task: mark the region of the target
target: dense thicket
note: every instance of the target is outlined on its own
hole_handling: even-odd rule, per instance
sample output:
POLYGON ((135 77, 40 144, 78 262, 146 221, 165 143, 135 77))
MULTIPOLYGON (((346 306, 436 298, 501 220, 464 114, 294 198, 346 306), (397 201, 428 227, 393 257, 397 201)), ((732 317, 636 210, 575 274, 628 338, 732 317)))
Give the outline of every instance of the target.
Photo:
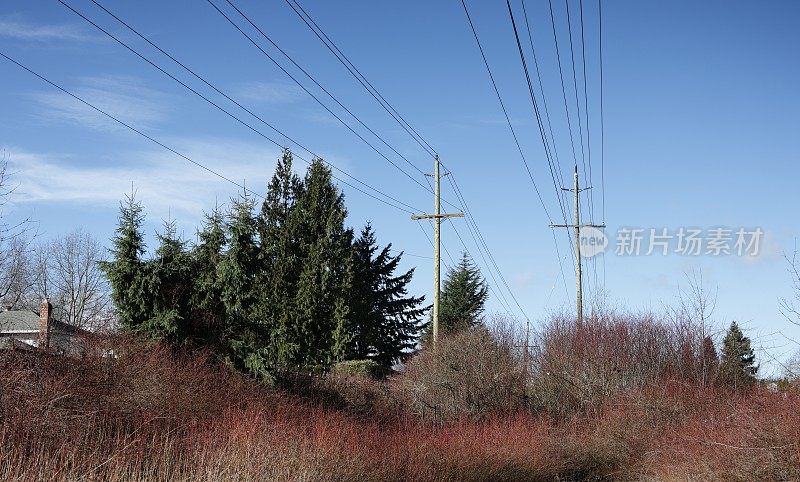
POLYGON ((421 320, 425 314, 424 298, 408 295, 407 288, 414 270, 395 275, 403 253, 392 255, 391 244, 379 248, 372 228, 368 224, 357 239, 345 223, 347 213, 343 196, 333 183, 330 169, 320 159, 313 162, 302 179, 292 171, 292 153, 284 151, 259 210, 256 201, 245 192, 233 201, 225 214, 218 209, 208 214, 193 246, 176 236, 174 224, 166 223, 153 256, 147 259, 142 226, 144 220, 143 207, 132 197, 122 203, 119 223, 111 252, 113 258, 103 265, 124 328, 183 347, 212 349, 237 368, 266 378, 282 371, 324 371, 339 360, 370 359, 389 369, 417 344, 421 320))

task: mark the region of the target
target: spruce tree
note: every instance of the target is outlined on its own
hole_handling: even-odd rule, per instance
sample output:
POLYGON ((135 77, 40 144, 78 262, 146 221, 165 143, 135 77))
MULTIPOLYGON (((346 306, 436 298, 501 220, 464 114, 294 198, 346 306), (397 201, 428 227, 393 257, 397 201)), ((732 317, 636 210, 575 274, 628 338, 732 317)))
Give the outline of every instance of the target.
POLYGON ((118 318, 123 328, 136 331, 140 324, 152 317, 149 283, 148 268, 142 258, 146 250, 142 228, 144 217, 142 204, 131 195, 121 202, 118 226, 112 242, 111 259, 101 263, 101 267, 108 278, 112 293, 112 300, 115 306, 118 318))
POLYGON ((394 275, 403 254, 391 256, 391 243, 381 250, 377 245, 373 229, 368 223, 353 245, 354 259, 354 287, 351 299, 353 320, 351 346, 349 356, 355 359, 371 359, 387 369, 404 358, 416 344, 419 337, 421 319, 429 308, 421 306, 425 298, 408 296, 407 287, 414 273, 413 268, 402 275, 394 275))
POLYGON ((222 287, 219 276, 220 267, 227 242, 224 227, 224 217, 221 211, 217 207, 210 213, 205 215, 204 224, 197 234, 198 241, 192 252, 193 264, 195 268, 192 298, 192 313, 190 330, 197 345, 209 347, 215 351, 224 350, 225 342, 230 334, 225 308, 222 299, 222 287))
POLYGON ((300 348, 293 334, 293 316, 295 305, 295 296, 302 262, 300 248, 301 228, 301 219, 296 213, 296 201, 303 191, 302 180, 292 172, 292 154, 285 150, 268 187, 258 220, 260 245, 259 257, 262 269, 259 275, 259 281, 262 297, 257 302, 258 317, 269 327, 269 351, 271 364, 281 366, 293 363, 300 348))
POLYGON ((744 335, 736 322, 732 322, 723 341, 722 354, 719 366, 719 380, 723 383, 736 388, 744 388, 752 385, 756 380, 755 376, 757 372, 758 368, 755 364, 755 356, 752 348, 750 339, 744 335))
POLYGON ((177 236, 175 222, 164 222, 164 232, 157 235, 159 246, 156 250, 154 259, 148 263, 150 279, 150 300, 152 308, 152 316, 139 326, 139 331, 151 337, 165 340, 175 344, 185 344, 190 336, 188 324, 191 315, 190 305, 193 289, 192 283, 194 279, 193 264, 185 242, 177 236))
POLYGON ((448 270, 447 276, 443 284, 441 296, 439 318, 439 327, 440 333, 459 331, 480 325, 483 320, 484 306, 488 296, 488 287, 479 270, 467 253, 463 252, 461 259, 457 265, 448 270))
POLYGON ((352 230, 345 228, 344 223, 347 214, 342 195, 333 183, 330 169, 319 158, 312 162, 305 177, 303 191, 297 200, 297 209, 293 212, 299 227, 298 255, 302 261, 295 298, 295 311, 289 337, 298 348, 293 361, 296 366, 318 368, 325 368, 346 357, 351 340, 351 326, 350 299, 352 287, 352 230))
POLYGON ((258 270, 258 247, 256 239, 256 224, 253 214, 254 200, 244 193, 233 201, 227 217, 226 228, 228 235, 228 249, 220 264, 220 281, 222 285, 222 299, 229 317, 242 317, 251 306, 255 295, 255 281, 258 270))
POLYGON ((228 248, 220 263, 219 270, 219 281, 221 285, 221 297, 232 332, 230 343, 231 354, 229 360, 237 368, 259 377, 268 377, 270 370, 267 361, 266 341, 268 337, 268 331, 254 316, 254 303, 257 298, 257 276, 260 271, 259 258, 259 249, 256 237, 256 222, 253 215, 254 201, 245 192, 232 202, 225 225, 228 239, 228 248))

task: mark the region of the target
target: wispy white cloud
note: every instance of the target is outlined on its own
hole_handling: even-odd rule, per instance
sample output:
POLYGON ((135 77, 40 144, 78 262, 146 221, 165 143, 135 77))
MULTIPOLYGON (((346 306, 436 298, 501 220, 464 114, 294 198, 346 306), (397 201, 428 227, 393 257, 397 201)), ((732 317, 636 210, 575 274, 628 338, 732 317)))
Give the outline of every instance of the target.
POLYGON ((52 25, 38 25, 29 23, 15 16, 0 17, 0 36, 22 40, 26 40, 43 42, 48 41, 87 41, 96 39, 79 26, 70 24, 52 25))
POLYGON ((254 102, 270 104, 290 104, 303 99, 308 96, 302 89, 294 85, 278 82, 250 82, 241 86, 238 90, 238 96, 244 99, 254 102))
MULTIPOLYGON (((193 225, 200 219, 203 210, 212 207, 217 199, 222 206, 240 190, 236 186, 166 151, 154 150, 121 153, 104 165, 90 164, 74 156, 36 153, 12 147, 5 147, 14 182, 18 185, 14 200, 16 204, 37 203, 78 203, 101 206, 115 206, 127 194, 131 192, 131 182, 151 219, 165 219, 170 216, 193 225)), ((258 193, 263 193, 280 153, 274 147, 229 140, 216 140, 172 139, 167 143, 178 151, 258 193)))
MULTIPOLYGON (((146 87, 136 78, 124 76, 84 77, 77 88, 71 89, 77 96, 125 122, 131 123, 138 128, 150 128, 167 117, 167 95, 146 87)), ((125 129, 109 118, 63 92, 46 91, 30 94, 40 107, 38 115, 47 120, 71 123, 95 129, 109 131, 125 129)))

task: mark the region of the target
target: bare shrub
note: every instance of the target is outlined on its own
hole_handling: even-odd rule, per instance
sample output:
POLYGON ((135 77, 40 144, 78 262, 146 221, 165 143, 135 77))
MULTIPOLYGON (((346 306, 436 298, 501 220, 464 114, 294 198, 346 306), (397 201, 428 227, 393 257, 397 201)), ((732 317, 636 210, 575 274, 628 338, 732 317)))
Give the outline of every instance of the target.
POLYGON ((449 335, 438 340, 436 346, 427 349, 414 357, 407 365, 404 375, 399 381, 413 413, 426 419, 449 420, 464 417, 482 417, 514 412, 526 406, 524 383, 524 367, 509 340, 497 337, 484 328, 474 328, 449 335))
MULTIPOLYGON (((16 481, 133 480, 320 480, 486 481, 491 480, 794 480, 800 479, 800 396, 757 390, 742 393, 679 379, 629 389, 576 416, 563 421, 525 411, 508 414, 509 404, 480 404, 491 412, 477 420, 465 417, 439 424, 412 418, 381 419, 337 409, 319 402, 315 394, 305 399, 255 383, 212 364, 202 357, 185 355, 125 338, 102 340, 82 358, 58 357, 39 352, 0 352, 0 480, 16 481), (99 356, 112 346, 115 356, 99 356)), ((447 359, 458 369, 463 358, 452 358, 455 349, 468 349, 487 366, 504 367, 497 359, 519 361, 511 348, 485 333, 463 333, 464 338, 435 360, 447 359)), ((405 384, 402 375, 386 384, 361 377, 339 376, 310 379, 342 394, 350 390, 363 399, 405 384)), ((504 382, 516 387, 519 380, 504 380, 495 368, 459 380, 463 383, 476 381, 489 388, 498 376, 495 398, 502 399, 504 382)), ((477 390, 474 396, 486 398, 486 390, 477 390)), ((412 360, 409 376, 418 376, 412 360)), ((445 338, 437 349, 447 347, 445 338)))
POLYGON ((563 417, 598 406, 614 395, 628 391, 636 390, 670 377, 691 377, 699 354, 686 351, 686 327, 676 327, 649 314, 631 315, 616 313, 596 313, 581 323, 566 317, 555 317, 543 326, 531 357, 534 366, 529 383, 530 395, 534 406, 558 417, 563 417))

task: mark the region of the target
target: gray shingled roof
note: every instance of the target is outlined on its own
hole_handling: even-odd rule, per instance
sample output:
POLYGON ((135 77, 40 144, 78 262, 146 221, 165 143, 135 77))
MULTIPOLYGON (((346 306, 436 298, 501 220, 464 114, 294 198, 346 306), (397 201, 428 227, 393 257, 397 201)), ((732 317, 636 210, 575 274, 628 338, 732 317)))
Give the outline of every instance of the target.
POLYGON ((23 331, 38 332, 39 328, 39 315, 33 311, 25 310, 14 310, 12 311, 4 311, 0 312, 0 332, 19 331, 23 331))
MULTIPOLYGON (((39 314, 31 310, 10 310, 8 311, 0 311, 0 334, 7 333, 33 332, 38 333, 39 329, 39 314)), ((52 318, 50 322, 50 327, 51 331, 67 334, 84 334, 88 333, 86 330, 64 323, 56 319, 52 318)))

